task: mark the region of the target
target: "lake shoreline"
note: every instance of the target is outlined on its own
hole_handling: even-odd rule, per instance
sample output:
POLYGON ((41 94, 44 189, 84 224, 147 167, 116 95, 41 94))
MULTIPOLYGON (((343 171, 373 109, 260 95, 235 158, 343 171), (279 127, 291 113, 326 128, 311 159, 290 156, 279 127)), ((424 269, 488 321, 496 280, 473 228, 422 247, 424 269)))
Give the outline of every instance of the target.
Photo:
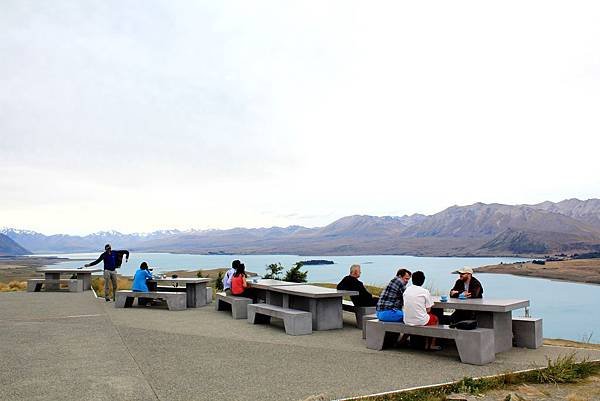
POLYGON ((13 256, 9 257, 0 257, 0 282, 21 281, 41 275, 35 271, 43 267, 57 264, 62 262, 71 261, 76 261, 82 259, 65 258, 61 257, 35 256, 13 256))
POLYGON ((507 274, 526 277, 541 278, 568 282, 590 284, 600 284, 600 259, 569 259, 571 260, 553 261, 547 262, 542 265, 529 262, 521 262, 509 264, 502 264, 483 266, 472 269, 476 273, 507 274))

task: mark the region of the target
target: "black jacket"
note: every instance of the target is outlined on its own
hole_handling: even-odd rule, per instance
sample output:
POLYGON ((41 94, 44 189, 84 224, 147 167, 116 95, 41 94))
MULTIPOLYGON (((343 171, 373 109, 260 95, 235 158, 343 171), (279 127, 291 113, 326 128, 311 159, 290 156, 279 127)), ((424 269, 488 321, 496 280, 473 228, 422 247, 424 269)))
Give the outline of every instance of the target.
POLYGON ((339 290, 344 290, 355 291, 359 292, 359 296, 351 296, 351 299, 355 306, 376 306, 376 301, 373 297, 371 293, 366 289, 361 281, 356 278, 352 276, 348 275, 342 279, 340 283, 335 287, 339 290))
MULTIPOLYGON (((482 298, 483 292, 483 288, 481 284, 475 277, 471 277, 469 285, 469 291, 471 294, 471 298, 482 298)), ((453 298, 458 298, 459 294, 464 292, 464 283, 462 280, 458 279, 455 284, 451 291, 458 291, 459 293, 451 296, 453 298)))

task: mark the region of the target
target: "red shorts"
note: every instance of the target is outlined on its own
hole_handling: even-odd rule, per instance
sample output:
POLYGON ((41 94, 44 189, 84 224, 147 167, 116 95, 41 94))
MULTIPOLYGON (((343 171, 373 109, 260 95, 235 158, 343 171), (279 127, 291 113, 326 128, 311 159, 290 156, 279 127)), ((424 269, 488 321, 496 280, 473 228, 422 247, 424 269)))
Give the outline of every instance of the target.
POLYGON ((430 312, 429 314, 428 312, 429 318, 429 319, 426 325, 427 326, 429 326, 438 325, 439 321, 437 316, 430 312))

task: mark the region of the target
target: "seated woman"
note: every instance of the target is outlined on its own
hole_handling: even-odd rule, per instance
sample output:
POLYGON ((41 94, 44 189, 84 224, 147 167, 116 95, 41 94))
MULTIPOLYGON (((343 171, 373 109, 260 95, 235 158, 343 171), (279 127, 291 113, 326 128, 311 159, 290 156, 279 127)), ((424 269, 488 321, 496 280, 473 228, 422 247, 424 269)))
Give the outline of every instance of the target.
MULTIPOLYGON (((149 272, 147 262, 142 262, 139 269, 135 273, 132 285, 132 291, 137 292, 149 292, 148 286, 146 281, 149 279, 152 279, 152 274, 149 272)), ((149 305, 152 299, 146 298, 138 298, 138 305, 142 306, 149 305)))
POLYGON ((242 263, 236 267, 236 270, 232 277, 231 282, 231 294, 235 296, 245 297, 254 299, 253 294, 251 289, 247 285, 245 269, 245 265, 242 263))
POLYGON ((134 276, 132 287, 132 291, 141 292, 148 292, 149 290, 147 284, 145 280, 152 279, 152 274, 148 270, 148 266, 146 262, 142 262, 140 266, 139 270, 137 270, 134 276))

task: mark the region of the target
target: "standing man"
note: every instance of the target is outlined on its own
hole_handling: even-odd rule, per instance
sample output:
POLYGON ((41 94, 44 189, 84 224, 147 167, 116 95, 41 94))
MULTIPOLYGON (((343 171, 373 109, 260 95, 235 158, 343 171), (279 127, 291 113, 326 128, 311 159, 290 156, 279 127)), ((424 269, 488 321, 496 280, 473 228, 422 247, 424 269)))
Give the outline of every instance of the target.
POLYGON ((129 250, 119 250, 111 251, 111 244, 105 244, 105 251, 101 254, 97 260, 88 264, 84 264, 86 268, 97 264, 101 261, 103 261, 104 267, 103 278, 104 276, 104 293, 106 302, 110 302, 109 291, 109 280, 112 284, 113 302, 116 298, 117 284, 117 278, 116 269, 121 267, 123 256, 124 254, 126 258, 125 262, 128 262, 129 254, 129 250))
POLYGON ((411 272, 407 269, 401 268, 383 291, 378 301, 376 310, 377 318, 381 321, 387 321, 398 322, 403 320, 403 294, 405 291, 411 276, 411 272))
POLYGON ((232 286, 231 279, 232 281, 233 276, 238 269, 239 269, 241 264, 240 260, 235 260, 232 262, 232 266, 225 274, 222 281, 223 285, 223 290, 228 296, 232 294, 231 290, 232 286))
POLYGON ((355 264, 350 267, 350 274, 342 279, 336 288, 340 290, 358 291, 359 295, 350 297, 354 305, 358 307, 361 306, 363 307, 376 306, 379 298, 373 296, 365 287, 359 279, 361 275, 361 265, 355 264))

